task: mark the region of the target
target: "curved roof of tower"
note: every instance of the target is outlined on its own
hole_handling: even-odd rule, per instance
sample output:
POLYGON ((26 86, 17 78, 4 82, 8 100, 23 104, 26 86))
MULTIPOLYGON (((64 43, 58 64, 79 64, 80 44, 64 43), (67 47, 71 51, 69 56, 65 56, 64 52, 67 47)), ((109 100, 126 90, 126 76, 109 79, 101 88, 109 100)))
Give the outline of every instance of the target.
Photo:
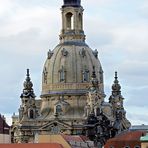
POLYGON ((66 6, 79 7, 81 4, 81 0, 64 0, 64 5, 62 6, 66 6))

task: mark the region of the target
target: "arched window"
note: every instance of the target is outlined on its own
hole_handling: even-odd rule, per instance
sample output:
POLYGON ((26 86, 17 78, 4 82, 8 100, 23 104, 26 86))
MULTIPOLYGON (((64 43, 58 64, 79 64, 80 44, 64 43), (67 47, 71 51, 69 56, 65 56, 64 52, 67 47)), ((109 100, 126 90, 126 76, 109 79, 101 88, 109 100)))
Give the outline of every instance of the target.
POLYGON ((89 82, 89 70, 85 69, 82 73, 82 81, 85 82, 89 82))
POLYGON ((69 31, 70 30, 74 29, 74 18, 72 13, 70 12, 66 14, 66 27, 69 31))
POLYGON ((65 82, 65 74, 66 72, 63 65, 62 67, 59 71, 59 81, 61 82, 65 82))
POLYGON ((126 146, 123 148, 130 148, 130 146, 126 146))
POLYGON ((79 29, 82 30, 82 16, 83 15, 79 14, 79 29))
POLYGON ((61 105, 57 105, 56 108, 56 112, 57 114, 61 114, 62 113, 62 109, 61 105))
POLYGON ((34 111, 31 109, 29 113, 30 119, 33 119, 34 117, 34 111))

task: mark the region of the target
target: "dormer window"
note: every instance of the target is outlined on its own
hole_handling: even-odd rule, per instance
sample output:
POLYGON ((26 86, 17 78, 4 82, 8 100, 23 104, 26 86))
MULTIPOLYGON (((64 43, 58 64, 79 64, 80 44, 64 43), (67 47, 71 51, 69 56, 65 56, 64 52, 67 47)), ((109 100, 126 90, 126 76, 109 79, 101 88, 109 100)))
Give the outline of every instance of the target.
POLYGON ((57 105, 56 108, 56 112, 57 114, 61 114, 62 113, 62 109, 61 105, 57 105))
POLYGON ((89 70, 85 69, 82 73, 82 81, 85 82, 89 82, 89 76, 90 78, 89 74, 89 70))
POLYGON ((62 67, 59 71, 59 81, 61 82, 65 82, 65 74, 66 72, 63 65, 62 67))

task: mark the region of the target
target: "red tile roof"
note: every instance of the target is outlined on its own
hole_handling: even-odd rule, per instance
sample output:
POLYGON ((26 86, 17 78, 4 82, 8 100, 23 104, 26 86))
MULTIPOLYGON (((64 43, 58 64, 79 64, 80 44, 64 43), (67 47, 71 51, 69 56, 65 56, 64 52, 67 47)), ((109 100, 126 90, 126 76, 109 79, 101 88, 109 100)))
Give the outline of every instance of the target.
POLYGON ((134 146, 139 146, 141 145, 140 141, 140 137, 145 134, 146 134, 146 131, 127 131, 125 132, 120 134, 113 138, 108 140, 105 145, 104 148, 110 148, 111 146, 115 148, 122 148, 126 146, 128 146, 132 148, 136 147, 134 146))
POLYGON ((144 131, 127 131, 118 135, 114 138, 110 139, 110 141, 135 141, 140 140, 140 138, 141 136, 146 134, 146 132, 144 131))
POLYGON ((55 143, 51 143, 45 144, 47 143, 43 143, 41 144, 0 144, 0 148, 64 148, 61 144, 55 143))

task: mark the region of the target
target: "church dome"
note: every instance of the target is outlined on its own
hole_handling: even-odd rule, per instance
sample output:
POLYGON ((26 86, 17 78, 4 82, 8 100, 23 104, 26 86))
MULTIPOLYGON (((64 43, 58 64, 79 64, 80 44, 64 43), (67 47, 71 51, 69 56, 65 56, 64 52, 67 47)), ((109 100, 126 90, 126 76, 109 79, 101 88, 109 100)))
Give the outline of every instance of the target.
POLYGON ((60 43, 56 46, 54 50, 49 50, 47 59, 44 66, 43 70, 42 85, 42 92, 41 97, 47 97, 55 95, 85 95, 88 90, 88 88, 91 77, 93 71, 93 67, 95 67, 95 71, 98 81, 99 88, 102 93, 104 92, 103 83, 103 71, 100 62, 98 58, 98 51, 96 50, 93 51, 85 42, 85 35, 83 29, 83 11, 84 9, 82 7, 76 7, 72 5, 78 5, 80 6, 81 0, 63 0, 64 4, 65 7, 62 6, 61 10, 62 14, 62 27, 60 37, 60 43))
POLYGON ((57 45, 53 51, 50 50, 48 53, 48 57, 45 63, 43 71, 42 90, 42 96, 55 95, 59 95, 68 94, 66 95, 74 94, 78 95, 79 94, 85 94, 87 91, 90 80, 93 70, 93 66, 95 66, 95 69, 97 77, 100 83, 100 88, 103 92, 103 82, 102 77, 103 79, 103 74, 100 62, 97 57, 97 54, 84 43, 79 43, 75 44, 75 42, 70 42, 72 43, 64 43, 57 45))

